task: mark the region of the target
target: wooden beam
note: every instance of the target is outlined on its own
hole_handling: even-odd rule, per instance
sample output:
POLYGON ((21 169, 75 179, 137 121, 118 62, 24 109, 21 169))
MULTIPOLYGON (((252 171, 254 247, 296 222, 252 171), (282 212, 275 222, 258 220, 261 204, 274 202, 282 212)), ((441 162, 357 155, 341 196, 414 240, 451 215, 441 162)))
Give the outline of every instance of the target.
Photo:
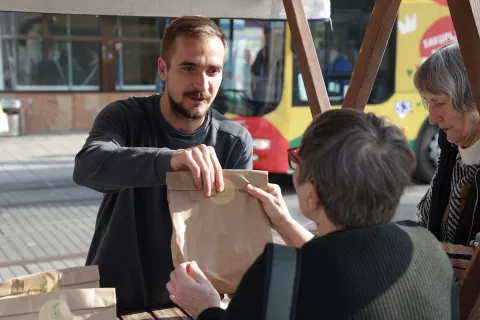
POLYGON ((367 104, 376 76, 392 31, 399 8, 401 0, 376 0, 363 40, 346 95, 344 100, 343 107, 347 107, 363 110, 367 104))
MULTIPOLYGON (((466 68, 471 88, 477 104, 477 108, 480 108, 480 12, 480 0, 447 0, 452 20, 456 33, 457 39, 466 68)), ((467 319, 477 300, 480 295, 480 255, 478 249, 476 253, 473 257, 469 267, 466 271, 466 275, 461 284, 459 292, 460 298, 460 319, 467 319)))
POLYGON ((480 108, 480 36, 480 0, 448 0, 448 4, 452 20, 456 33, 461 52, 467 71, 471 88, 477 103, 477 108, 480 108))
POLYGON ((312 115, 314 117, 330 109, 330 104, 315 48, 312 36, 304 10, 302 0, 283 0, 288 22, 289 24, 295 49, 303 79, 312 115))
POLYGON ((480 276, 480 247, 477 247, 467 268, 464 273, 464 277, 460 280, 459 289, 460 313, 460 319, 468 319, 469 316, 480 294, 479 286, 480 276))

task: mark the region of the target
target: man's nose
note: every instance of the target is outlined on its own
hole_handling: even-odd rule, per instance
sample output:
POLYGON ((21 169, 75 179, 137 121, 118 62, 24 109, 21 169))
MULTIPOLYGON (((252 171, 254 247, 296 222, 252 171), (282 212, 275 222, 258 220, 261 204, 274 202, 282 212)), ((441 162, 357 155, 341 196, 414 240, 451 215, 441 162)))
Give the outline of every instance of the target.
POLYGON ((204 72, 196 77, 193 84, 196 91, 197 90, 203 92, 207 92, 209 87, 208 78, 208 77, 204 72))

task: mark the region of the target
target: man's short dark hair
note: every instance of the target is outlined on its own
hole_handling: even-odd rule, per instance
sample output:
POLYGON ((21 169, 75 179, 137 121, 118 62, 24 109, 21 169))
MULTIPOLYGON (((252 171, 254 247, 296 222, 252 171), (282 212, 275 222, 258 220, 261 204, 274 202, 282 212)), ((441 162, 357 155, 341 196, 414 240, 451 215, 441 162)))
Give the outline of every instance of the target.
POLYGON ((195 38, 200 40, 204 40, 210 37, 218 37, 223 43, 225 50, 225 58, 226 60, 228 48, 227 40, 225 35, 218 25, 216 25, 214 21, 206 17, 200 16, 183 16, 176 19, 170 24, 166 28, 163 35, 160 55, 165 61, 168 68, 170 64, 172 54, 174 50, 175 41, 177 37, 183 36, 195 38))
POLYGON ((411 182, 411 176, 414 166, 414 157, 407 141, 399 128, 380 117, 350 108, 346 108, 328 111, 315 118, 305 132, 299 149, 300 162, 299 183, 312 182, 328 217, 332 223, 339 225, 345 228, 354 228, 387 223, 391 221, 394 216, 405 187, 411 182))

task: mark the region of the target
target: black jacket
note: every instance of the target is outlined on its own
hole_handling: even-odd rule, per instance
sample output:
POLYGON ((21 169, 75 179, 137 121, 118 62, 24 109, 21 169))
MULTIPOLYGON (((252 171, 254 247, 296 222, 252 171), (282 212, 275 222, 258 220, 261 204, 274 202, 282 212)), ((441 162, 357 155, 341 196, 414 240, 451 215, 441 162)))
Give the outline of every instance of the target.
MULTIPOLYGON (((436 173, 433 179, 431 203, 429 213, 428 229, 441 241, 441 225, 443 216, 449 201, 452 178, 452 174, 458 152, 458 146, 448 142, 444 131, 440 130, 438 142, 441 150, 441 154, 436 173)), ((478 202, 480 185, 480 170, 475 173, 475 182, 471 185, 465 205, 460 215, 460 219, 457 226, 454 241, 455 244, 459 244, 468 245, 470 241, 475 239, 476 234, 480 232, 480 219, 474 219, 479 215, 480 205, 478 202)))
MULTIPOLYGON (((299 249, 300 265, 297 270, 298 284, 298 293, 294 310, 294 319, 356 319, 383 320, 387 319, 408 320, 425 319, 423 320, 459 319, 458 291, 450 261, 440 244, 426 229, 413 222, 400 222, 390 224, 339 231, 313 239, 299 249)), ((245 274, 226 311, 215 307, 204 310, 197 320, 263 320, 265 315, 266 295, 269 281, 272 256, 272 245, 267 245, 265 251, 245 274)))

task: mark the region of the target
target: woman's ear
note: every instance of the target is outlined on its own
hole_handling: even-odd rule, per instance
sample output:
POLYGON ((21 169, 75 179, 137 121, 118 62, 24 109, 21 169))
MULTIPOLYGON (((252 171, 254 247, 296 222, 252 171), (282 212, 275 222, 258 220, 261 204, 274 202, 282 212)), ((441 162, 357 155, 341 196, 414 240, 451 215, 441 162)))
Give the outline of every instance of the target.
POLYGON ((309 211, 316 211, 321 205, 321 203, 317 193, 315 189, 315 187, 312 182, 307 181, 309 182, 305 182, 305 190, 307 193, 307 203, 309 211))

